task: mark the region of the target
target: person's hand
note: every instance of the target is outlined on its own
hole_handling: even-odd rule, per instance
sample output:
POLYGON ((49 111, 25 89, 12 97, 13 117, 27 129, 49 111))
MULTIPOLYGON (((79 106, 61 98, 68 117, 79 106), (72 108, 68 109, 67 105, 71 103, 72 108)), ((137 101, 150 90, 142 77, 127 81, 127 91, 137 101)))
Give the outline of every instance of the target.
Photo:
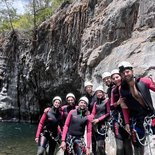
POLYGON ((44 109, 44 113, 47 113, 50 109, 50 107, 46 107, 48 108, 44 109))
POLYGON ((125 98, 124 97, 120 97, 118 101, 117 100, 118 104, 117 102, 118 105, 124 103, 125 102, 125 98))
POLYGON ((35 138, 35 142, 38 143, 39 139, 40 138, 35 138))
POLYGON ((98 123, 99 121, 99 119, 94 119, 92 122, 94 125, 98 123))
POLYGON ((60 147, 61 148, 64 150, 66 150, 66 142, 62 141, 60 147))
POLYGON ((130 134, 131 134, 130 127, 130 125, 128 124, 125 125, 125 130, 130 134))
POLYGON ((117 100, 117 105, 119 105, 123 102, 124 102, 123 98, 119 98, 118 102, 117 100))
POLYGON ((123 97, 119 98, 118 102, 117 100, 117 105, 120 105, 122 109, 123 108, 128 108, 125 102, 125 98, 121 98, 123 97))
POLYGON ((134 87, 135 85, 135 80, 132 78, 128 83, 130 87, 134 87))
POLYGON ((88 148, 86 148, 86 155, 90 155, 90 149, 88 148))
POLYGON ((149 77, 150 78, 153 85, 155 86, 155 82, 152 77, 152 74, 150 74, 149 77))

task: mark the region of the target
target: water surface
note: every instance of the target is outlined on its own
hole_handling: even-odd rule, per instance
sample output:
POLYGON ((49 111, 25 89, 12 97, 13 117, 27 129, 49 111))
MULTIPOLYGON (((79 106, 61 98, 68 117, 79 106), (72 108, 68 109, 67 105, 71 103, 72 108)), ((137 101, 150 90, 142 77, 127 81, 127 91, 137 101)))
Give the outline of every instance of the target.
POLYGON ((35 134, 37 126, 35 125, 30 124, 26 123, 16 123, 0 122, 0 155, 34 155, 36 154, 36 150, 37 148, 36 144, 34 140, 35 138, 35 134))

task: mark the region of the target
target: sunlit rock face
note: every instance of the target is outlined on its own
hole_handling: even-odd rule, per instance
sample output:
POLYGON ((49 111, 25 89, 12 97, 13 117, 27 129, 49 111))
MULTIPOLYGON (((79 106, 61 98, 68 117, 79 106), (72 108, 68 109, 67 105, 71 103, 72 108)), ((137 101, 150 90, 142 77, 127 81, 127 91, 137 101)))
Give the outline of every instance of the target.
POLYGON ((150 73, 155 80, 155 61, 155 5, 154 0, 83 0, 79 1, 76 1, 71 4, 65 2, 55 13, 51 18, 44 22, 38 27, 36 40, 31 39, 27 34, 16 31, 5 35, 0 38, 0 114, 3 119, 8 119, 33 121, 38 119, 38 113, 42 113, 43 109, 48 105, 52 104, 52 96, 61 95, 65 103, 65 95, 69 92, 75 93, 78 98, 83 91, 83 82, 86 80, 92 80, 95 89, 99 84, 102 84, 101 74, 105 71, 110 71, 115 68, 117 68, 118 63, 123 60, 130 61, 135 67, 135 73, 150 75, 150 73))
POLYGON ((155 25, 155 5, 153 0, 146 1, 144 0, 140 1, 136 0, 115 0, 111 1, 105 0, 96 5, 93 17, 90 20, 90 25, 84 29, 84 33, 82 37, 81 50, 81 62, 79 65, 79 73, 86 73, 82 75, 84 75, 86 79, 93 79, 95 86, 101 82, 101 74, 105 71, 111 71, 112 69, 117 68, 118 63, 123 60, 130 61, 135 67, 135 71, 141 73, 153 74, 153 71, 155 64, 154 60, 155 56, 153 53, 155 49, 155 35, 154 31, 155 25))

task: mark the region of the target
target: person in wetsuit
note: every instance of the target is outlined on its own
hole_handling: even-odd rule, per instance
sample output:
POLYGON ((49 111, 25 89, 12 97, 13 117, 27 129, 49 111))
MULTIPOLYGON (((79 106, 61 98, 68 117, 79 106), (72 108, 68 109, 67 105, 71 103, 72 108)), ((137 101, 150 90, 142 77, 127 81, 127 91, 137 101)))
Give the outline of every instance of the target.
POLYGON ((106 133, 105 129, 106 125, 106 118, 107 120, 110 114, 110 106, 108 102, 108 99, 106 98, 105 91, 104 91, 102 86, 100 86, 96 88, 95 92, 97 99, 97 100, 94 104, 92 112, 93 119, 94 118, 92 122, 93 124, 93 128, 95 135, 96 145, 96 149, 95 153, 98 155, 106 155, 105 148, 105 143, 106 133))
POLYGON ((74 94, 73 93, 69 93, 66 95, 66 99, 67 105, 62 106, 61 109, 63 117, 63 124, 64 124, 68 115, 70 111, 76 108, 76 99, 74 94))
MULTIPOLYGON (((85 94, 84 95, 88 98, 89 102, 88 107, 89 112, 91 113, 93 108, 93 104, 95 103, 96 99, 95 92, 94 94, 93 88, 93 84, 89 81, 85 81, 84 84, 84 88, 85 94)), ((94 151, 96 147, 95 144, 96 144, 94 134, 92 134, 92 142, 90 151, 91 153, 94 152, 96 151, 94 151)), ((97 155, 95 153, 92 154, 97 155)))
POLYGON ((48 154, 51 155, 53 155, 56 147, 56 140, 59 132, 58 131, 58 125, 62 126, 61 125, 62 119, 61 111, 60 113, 60 108, 62 101, 62 99, 58 96, 57 96, 53 98, 52 103, 53 103, 52 107, 47 108, 45 112, 43 114, 41 118, 37 129, 36 136, 35 140, 38 145, 38 148, 37 155, 43 155, 46 150, 48 143, 49 145, 49 150, 48 154))
POLYGON ((92 125, 91 127, 92 116, 88 114, 87 106, 88 104, 88 98, 84 96, 79 99, 78 106, 76 109, 70 111, 67 117, 64 127, 62 135, 62 142, 60 147, 64 150, 68 149, 67 150, 67 154, 70 155, 70 154, 74 155, 72 153, 73 149, 76 155, 80 155, 85 154, 84 151, 88 155, 90 154, 91 133, 92 125), (87 145, 85 148, 84 134, 86 125, 87 127, 87 145))
POLYGON ((119 65, 119 71, 122 77, 123 81, 121 85, 120 94, 128 108, 130 113, 130 116, 132 120, 132 139, 134 147, 134 151, 135 155, 144 155, 144 145, 145 141, 146 133, 144 126, 144 122, 145 118, 153 114, 154 113, 154 109, 151 96, 149 90, 155 91, 155 86, 153 82, 150 78, 146 77, 138 78, 137 80, 134 76, 133 67, 130 63, 126 61, 122 61, 119 65))
POLYGON ((111 77, 111 73, 109 72, 104 72, 102 75, 102 79, 104 84, 108 87, 106 92, 108 96, 109 100, 111 97, 111 91, 114 84, 112 81, 111 77))
POLYGON ((118 69, 113 69, 111 73, 111 78, 115 85, 114 85, 112 90, 111 93, 111 100, 110 105, 113 110, 112 115, 111 115, 113 118, 113 126, 116 142, 116 155, 133 155, 133 151, 132 146, 130 134, 130 127, 129 122, 130 124, 129 117, 129 112, 127 107, 123 105, 122 106, 119 90, 120 92, 120 87, 122 80, 118 69))
POLYGON ((89 100, 88 109, 91 114, 92 111, 94 101, 95 103, 96 98, 95 94, 93 90, 93 84, 89 81, 85 81, 84 84, 84 88, 85 94, 84 94, 88 99, 89 100))

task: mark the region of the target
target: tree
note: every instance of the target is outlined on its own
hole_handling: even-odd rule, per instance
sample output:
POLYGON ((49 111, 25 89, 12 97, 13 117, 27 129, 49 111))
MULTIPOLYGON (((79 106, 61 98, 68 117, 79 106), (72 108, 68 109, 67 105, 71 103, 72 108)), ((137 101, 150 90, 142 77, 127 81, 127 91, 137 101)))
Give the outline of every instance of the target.
POLYGON ((27 7, 27 12, 30 12, 31 17, 32 15, 33 23, 33 41, 35 42, 37 39, 37 28, 39 24, 40 24, 53 14, 54 10, 61 4, 63 0, 30 0, 30 1, 27 7))
POLYGON ((12 30, 16 29, 23 30, 27 30, 31 32, 33 32, 32 35, 34 41, 38 40, 37 39, 37 31, 38 25, 39 25, 53 14, 55 10, 56 9, 64 2, 68 1, 66 0, 29 0, 29 2, 25 7, 25 13, 18 16, 15 8, 13 8, 13 4, 14 0, 0 0, 0 5, 1 3, 0 10, 0 32, 2 32, 8 30, 12 30), (33 31, 30 31, 31 30, 33 31))
POLYGON ((0 17, 1 22, 0 20, 2 30, 8 29, 14 31, 13 22, 13 21, 17 16, 16 10, 17 9, 13 8, 12 2, 13 4, 13 0, 0 0, 1 6, 0 11, 0 15, 1 19, 0 17))

